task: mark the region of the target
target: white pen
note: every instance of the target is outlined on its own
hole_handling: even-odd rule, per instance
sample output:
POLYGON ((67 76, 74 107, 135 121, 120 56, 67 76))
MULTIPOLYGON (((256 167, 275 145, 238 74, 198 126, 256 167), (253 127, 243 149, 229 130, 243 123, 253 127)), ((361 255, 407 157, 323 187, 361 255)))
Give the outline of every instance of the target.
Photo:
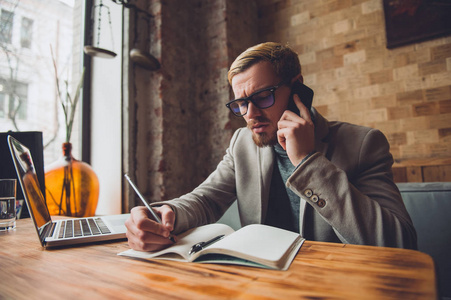
MULTIPOLYGON (((154 219, 160 224, 162 224, 162 222, 158 215, 155 213, 151 207, 144 198, 135 185, 131 180, 127 173, 126 175, 125 173, 125 177, 134 190, 141 200, 151 213, 154 219)), ((171 233, 168 238, 173 242, 175 243, 175 240, 171 233)))

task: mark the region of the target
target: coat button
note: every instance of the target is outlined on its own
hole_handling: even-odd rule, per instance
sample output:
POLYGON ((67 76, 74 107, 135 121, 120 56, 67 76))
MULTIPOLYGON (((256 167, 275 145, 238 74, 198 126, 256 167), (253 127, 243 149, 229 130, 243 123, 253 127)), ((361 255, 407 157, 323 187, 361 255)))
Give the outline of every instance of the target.
POLYGON ((317 203, 317 205, 321 208, 322 208, 326 205, 326 201, 323 199, 319 199, 317 203))
POLYGON ((314 196, 311 196, 310 200, 315 203, 318 202, 319 199, 317 195, 312 195, 314 196))
POLYGON ((310 198, 313 194, 312 190, 308 189, 304 191, 304 195, 309 198, 310 198))

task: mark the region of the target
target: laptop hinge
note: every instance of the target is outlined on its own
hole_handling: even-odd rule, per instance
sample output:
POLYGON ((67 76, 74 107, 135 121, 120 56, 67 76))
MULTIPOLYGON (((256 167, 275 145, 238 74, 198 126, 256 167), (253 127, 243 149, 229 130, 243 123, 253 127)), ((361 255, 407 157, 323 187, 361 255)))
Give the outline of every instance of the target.
POLYGON ((44 245, 46 244, 45 239, 48 237, 53 235, 53 231, 55 226, 55 223, 51 221, 50 221, 42 227, 41 228, 40 232, 41 231, 39 235, 41 240, 41 244, 44 245))

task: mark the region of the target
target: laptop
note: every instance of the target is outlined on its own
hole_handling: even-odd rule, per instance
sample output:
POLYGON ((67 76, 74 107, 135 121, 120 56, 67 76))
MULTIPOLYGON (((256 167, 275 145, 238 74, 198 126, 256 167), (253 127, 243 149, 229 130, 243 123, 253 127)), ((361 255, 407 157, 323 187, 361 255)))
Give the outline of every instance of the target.
POLYGON ((103 241, 122 239, 126 238, 126 233, 125 220, 129 219, 130 214, 88 217, 84 218, 67 219, 52 221, 51 217, 38 181, 31 153, 27 147, 11 136, 8 136, 8 143, 14 164, 23 194, 38 235, 41 245, 46 248, 48 247, 63 246, 103 241))

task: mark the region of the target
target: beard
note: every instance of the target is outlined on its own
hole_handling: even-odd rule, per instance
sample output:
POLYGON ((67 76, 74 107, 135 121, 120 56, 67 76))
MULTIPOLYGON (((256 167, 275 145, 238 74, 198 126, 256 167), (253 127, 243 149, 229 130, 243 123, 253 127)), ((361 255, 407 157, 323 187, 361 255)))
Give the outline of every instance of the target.
POLYGON ((252 131, 252 138, 255 144, 259 147, 264 147, 271 146, 275 145, 278 141, 277 140, 277 135, 276 130, 271 127, 271 125, 270 124, 269 132, 259 133, 254 133, 252 130, 253 125, 258 122, 269 122, 268 118, 262 117, 257 117, 255 121, 252 121, 247 124, 247 128, 252 131))

